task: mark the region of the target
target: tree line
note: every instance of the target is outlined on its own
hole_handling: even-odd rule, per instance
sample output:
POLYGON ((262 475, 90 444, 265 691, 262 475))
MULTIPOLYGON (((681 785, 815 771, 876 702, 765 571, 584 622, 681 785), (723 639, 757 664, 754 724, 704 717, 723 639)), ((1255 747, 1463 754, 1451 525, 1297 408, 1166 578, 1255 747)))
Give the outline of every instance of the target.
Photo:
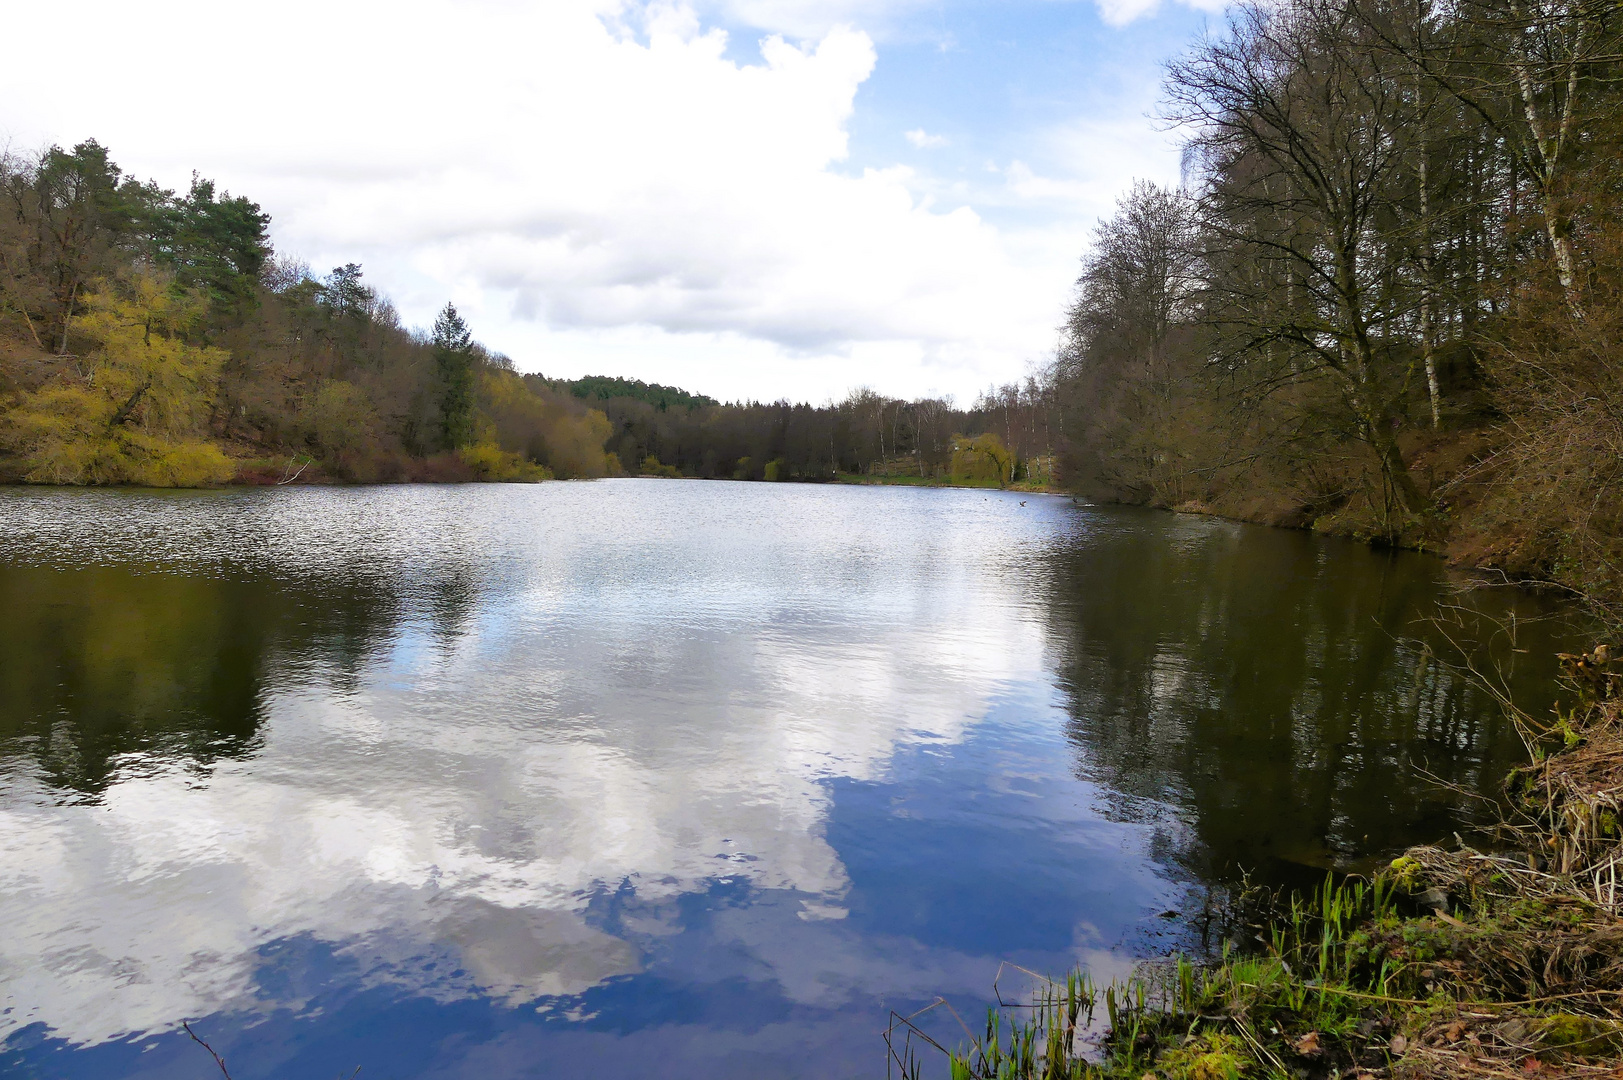
POLYGON ((1464 556, 1601 594, 1619 592, 1623 403, 1623 258, 1623 26, 1614 0, 1290 0, 1240 5, 1166 70, 1164 117, 1184 133, 1184 183, 1176 189, 1138 182, 1094 233, 1050 378, 1064 430, 1061 470, 1070 486, 1098 497, 1298 524, 1417 546, 1452 542, 1464 556))
POLYGON ((1003 483, 1046 480, 1058 439, 1057 416, 1047 384, 1035 377, 988 391, 966 409, 941 396, 902 400, 859 387, 839 401, 819 406, 785 401, 669 405, 652 395, 616 394, 593 398, 610 422, 609 450, 629 469, 650 474, 732 479, 824 481, 856 477, 900 481, 1003 483))
POLYGON ((1059 432, 1047 383, 1036 378, 989 391, 967 409, 933 396, 906 402, 861 389, 830 405, 718 401, 677 388, 605 375, 565 381, 517 371, 511 359, 482 346, 450 303, 428 331, 412 330, 351 262, 322 275, 272 250, 268 215, 255 203, 195 176, 184 194, 129 177, 96 141, 64 149, 0 156, 0 477, 43 483, 186 485, 217 483, 575 478, 637 473, 710 478, 820 481, 854 474, 944 482, 1004 483, 1049 477, 1059 432))

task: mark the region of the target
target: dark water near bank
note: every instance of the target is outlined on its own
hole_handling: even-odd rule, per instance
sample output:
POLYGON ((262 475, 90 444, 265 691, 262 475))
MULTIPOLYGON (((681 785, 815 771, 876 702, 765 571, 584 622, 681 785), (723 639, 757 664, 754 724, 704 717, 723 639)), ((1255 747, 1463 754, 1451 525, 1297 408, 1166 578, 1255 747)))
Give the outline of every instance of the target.
POLYGON ((879 1076, 885 1018, 945 994, 974 1021, 1001 960, 1056 973, 1081 962, 1104 978, 1191 938, 1206 888, 1240 875, 1289 884, 1470 825, 1476 806, 1443 782, 1490 792, 1520 746, 1490 699, 1436 660, 1455 642, 1479 642, 1531 708, 1552 698, 1553 650, 1577 641, 1529 597, 1493 591, 1451 599, 1439 562, 1288 532, 1005 493, 628 480, 583 484, 188 493, 0 491, 0 1074, 28 1077, 209 1077, 216 1068, 177 1028, 184 1017, 225 1056, 235 1079, 330 1077, 362 1065, 361 1077, 879 1076))

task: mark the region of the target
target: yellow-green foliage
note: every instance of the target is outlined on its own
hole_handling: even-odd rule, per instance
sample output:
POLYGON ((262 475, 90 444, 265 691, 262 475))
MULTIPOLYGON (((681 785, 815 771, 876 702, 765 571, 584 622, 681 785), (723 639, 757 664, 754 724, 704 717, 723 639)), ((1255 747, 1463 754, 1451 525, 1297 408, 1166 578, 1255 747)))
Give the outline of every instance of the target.
POLYGON ((985 483, 1001 483, 1009 480, 1012 474, 1012 457, 996 434, 985 433, 972 438, 954 437, 950 467, 951 477, 956 482, 985 483))
POLYGON ((179 335, 203 313, 197 297, 176 290, 155 274, 139 273, 89 296, 77 329, 99 343, 80 363, 65 369, 35 392, 24 394, 7 416, 2 438, 25 462, 25 479, 38 483, 93 484, 133 483, 160 486, 194 486, 227 480, 234 470, 228 458, 206 438, 206 427, 225 353, 220 349, 189 345, 179 335))
POLYGON ((787 463, 783 458, 767 461, 764 467, 763 477, 766 482, 779 482, 788 478, 787 463))
POLYGON ((458 453, 462 461, 472 469, 481 480, 497 482, 536 482, 552 479, 553 475, 547 468, 529 461, 519 454, 503 450, 493 442, 482 442, 462 448, 458 453))
POLYGON ((661 464, 656 456, 649 454, 643 461, 639 470, 640 475, 671 478, 680 478, 682 474, 675 466, 661 464))
POLYGON ((377 414, 364 390, 345 380, 332 379, 322 383, 306 400, 301 411, 301 419, 316 443, 329 453, 342 454, 355 451, 372 443, 377 425, 377 414))
POLYGON ((1417 860, 1410 856, 1404 855, 1396 859, 1390 864, 1389 871, 1394 881, 1401 887, 1411 891, 1417 888, 1423 868, 1417 860))
POLYGON ((611 475, 618 461, 612 467, 603 448, 613 430, 604 412, 583 408, 568 399, 545 397, 536 393, 515 372, 492 368, 481 373, 479 392, 482 437, 478 441, 496 442, 502 450, 545 465, 551 473, 563 478, 593 478, 611 475))
POLYGON ((586 478, 602 477, 608 473, 607 456, 602 448, 612 433, 612 427, 603 411, 588 408, 582 415, 560 411, 547 437, 548 460, 559 475, 586 478))
POLYGON ((1588 1057, 1598 1057, 1623 1053, 1623 1026, 1616 1021, 1569 1013, 1556 1013, 1537 1022, 1535 1026, 1543 1052, 1540 1056, 1557 1057, 1569 1055, 1588 1057))

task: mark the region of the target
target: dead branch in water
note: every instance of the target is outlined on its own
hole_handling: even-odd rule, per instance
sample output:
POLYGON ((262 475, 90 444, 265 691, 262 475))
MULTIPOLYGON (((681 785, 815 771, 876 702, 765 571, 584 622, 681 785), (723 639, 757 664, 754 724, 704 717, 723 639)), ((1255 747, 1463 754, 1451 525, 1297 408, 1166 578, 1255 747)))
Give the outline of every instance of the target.
POLYGON ((188 1021, 183 1020, 182 1025, 189 1036, 209 1053, 227 1080, 232 1080, 224 1060, 212 1047, 192 1030, 188 1021))

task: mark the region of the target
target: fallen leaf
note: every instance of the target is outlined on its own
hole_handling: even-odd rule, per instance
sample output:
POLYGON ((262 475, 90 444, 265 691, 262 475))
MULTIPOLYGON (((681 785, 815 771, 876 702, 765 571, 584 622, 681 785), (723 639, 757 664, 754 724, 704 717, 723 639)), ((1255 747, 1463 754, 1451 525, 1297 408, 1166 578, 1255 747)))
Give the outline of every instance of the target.
POLYGON ((1310 1057, 1319 1054, 1321 1050, 1319 1043, 1320 1035, 1315 1031, 1308 1033, 1295 1041, 1293 1045, 1294 1050, 1299 1056, 1310 1057))
POLYGON ((1533 1032, 1531 1025, 1524 1019, 1516 1018, 1501 1024, 1497 1029, 1496 1033, 1500 1041, 1513 1046, 1526 1043, 1533 1032))
POLYGON ((1408 1039, 1402 1034, 1394 1034, 1390 1041, 1390 1049, 1392 1054, 1396 1056, 1401 1056, 1407 1051, 1409 1043, 1408 1039))
POLYGON ((1448 1042, 1456 1042, 1465 1034, 1466 1026, 1463 1021, 1456 1021, 1444 1030, 1444 1035, 1448 1042))
POLYGON ((1527 1057, 1522 1064, 1522 1071, 1529 1074, 1536 1074, 1542 1072, 1544 1067, 1542 1062, 1534 1057, 1527 1057))
POLYGON ((1436 917, 1444 922, 1457 928, 1469 930, 1469 925, 1443 910, 1439 909, 1432 912, 1436 917))

